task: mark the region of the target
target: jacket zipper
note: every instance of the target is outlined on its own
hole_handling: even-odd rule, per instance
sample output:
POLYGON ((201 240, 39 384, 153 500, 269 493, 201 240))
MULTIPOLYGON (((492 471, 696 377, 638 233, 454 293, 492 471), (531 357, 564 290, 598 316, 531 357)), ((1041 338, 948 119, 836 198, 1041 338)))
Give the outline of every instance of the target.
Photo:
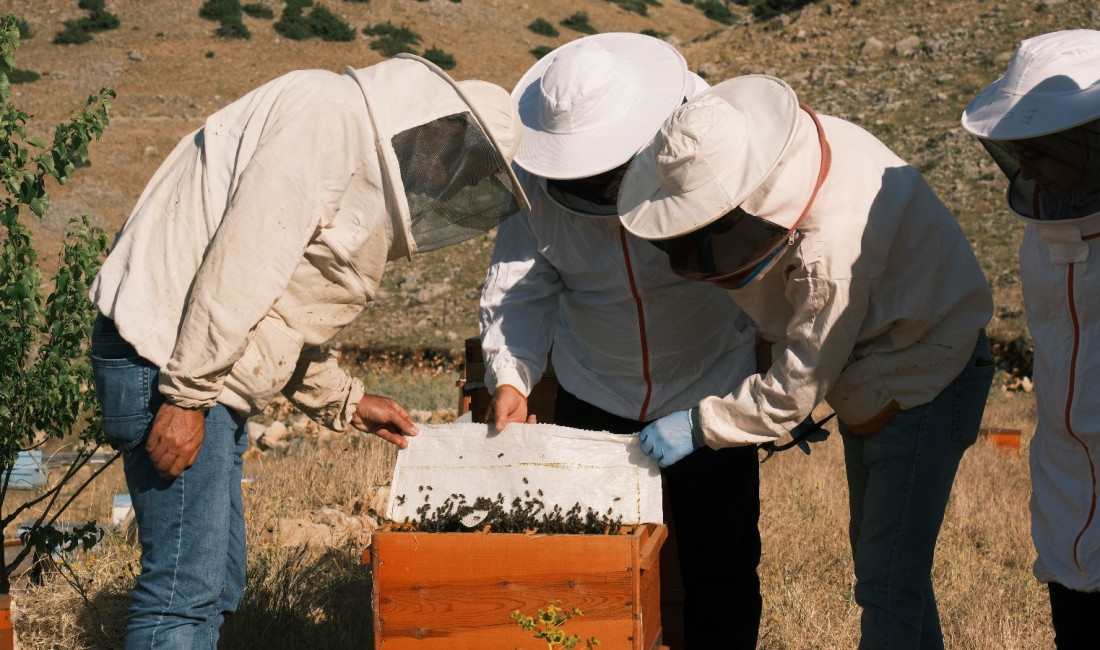
MULTIPOLYGON (((1080 342, 1080 325, 1075 303, 1074 279, 1076 263, 1072 263, 1068 265, 1067 280, 1067 296, 1073 328, 1073 341, 1069 380, 1064 417, 1065 426, 1068 433, 1083 449, 1089 462, 1092 489, 1089 513, 1086 521, 1083 527, 1075 537, 1073 545, 1073 557, 1079 571, 1082 568, 1078 557, 1078 549, 1080 541, 1093 522, 1097 506, 1096 489, 1097 484, 1095 464, 1088 446, 1075 432, 1071 420, 1071 414, 1075 388, 1076 368, 1080 342)), ((1100 237, 1100 232, 1081 237, 1085 241, 1100 237)))
POLYGON ((646 385, 646 394, 637 418, 640 423, 645 421, 649 403, 652 395, 652 383, 650 373, 650 367, 646 326, 643 307, 634 277, 631 260, 628 248, 625 228, 620 224, 620 239, 631 291, 636 307, 638 316, 643 377, 646 385))

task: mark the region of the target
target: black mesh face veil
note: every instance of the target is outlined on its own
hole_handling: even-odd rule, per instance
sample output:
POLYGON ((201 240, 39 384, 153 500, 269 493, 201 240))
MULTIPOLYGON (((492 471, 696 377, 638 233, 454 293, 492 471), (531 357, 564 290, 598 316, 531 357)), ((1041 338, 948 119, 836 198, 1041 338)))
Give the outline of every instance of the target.
POLYGON ((650 242, 668 254, 671 268, 680 276, 689 279, 736 278, 750 273, 791 236, 790 232, 785 228, 746 212, 740 208, 736 208, 712 223, 699 229, 671 239, 650 242))
POLYGON ((519 207, 511 189, 506 163, 471 115, 464 112, 449 115, 399 133, 393 137, 392 142, 410 212, 411 233, 417 252, 426 252, 457 243, 488 231, 499 224, 502 219, 518 211, 519 207))

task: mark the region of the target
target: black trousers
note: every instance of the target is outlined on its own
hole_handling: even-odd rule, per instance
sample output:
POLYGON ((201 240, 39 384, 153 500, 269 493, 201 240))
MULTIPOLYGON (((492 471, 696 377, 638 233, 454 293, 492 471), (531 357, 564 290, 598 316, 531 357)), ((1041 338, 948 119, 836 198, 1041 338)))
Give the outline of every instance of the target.
POLYGON ((1097 621, 1100 617, 1100 592, 1081 592, 1070 589, 1058 583, 1049 583, 1048 587, 1052 613, 1052 620, 1055 633, 1055 643, 1058 650, 1095 650, 1100 647, 1100 626, 1097 621))
MULTIPOLYGON (((762 605, 757 569, 762 551, 759 529, 759 463, 755 445, 715 450, 704 446, 672 466, 662 470, 676 536, 684 590, 684 647, 688 650, 747 650, 756 648, 762 605)), ((617 416, 596 407, 559 388, 555 403, 554 424, 588 430, 603 430, 619 434, 635 434, 648 423, 617 416)))

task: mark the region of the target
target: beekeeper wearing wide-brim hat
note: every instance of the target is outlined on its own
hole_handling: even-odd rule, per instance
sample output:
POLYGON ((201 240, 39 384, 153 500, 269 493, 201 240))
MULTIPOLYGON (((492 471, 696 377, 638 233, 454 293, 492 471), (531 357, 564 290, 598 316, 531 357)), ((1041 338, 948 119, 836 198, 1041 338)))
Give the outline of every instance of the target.
MULTIPOLYGON (((505 436, 510 422, 524 422, 533 414, 526 401, 545 370, 550 353, 558 385, 552 413, 537 413, 538 417, 571 427, 634 434, 650 420, 690 407, 718 387, 730 389, 755 370, 755 334, 746 315, 716 287, 685 281, 672 272, 664 255, 647 242, 624 232, 615 206, 620 181, 634 155, 643 148, 673 110, 707 87, 670 43, 642 34, 602 33, 567 42, 533 64, 512 90, 524 132, 514 163, 533 210, 507 220, 497 232, 492 261, 481 296, 480 315, 486 384, 492 395, 489 417, 505 436)), ((684 625, 688 648, 756 648, 762 600, 756 571, 760 556, 758 459, 752 449, 702 450, 665 474, 671 512, 668 517, 675 520, 684 586, 684 625), (723 504, 717 512, 701 507, 695 496, 704 489, 723 504)))
POLYGON ((851 533, 864 646, 928 644, 939 627, 930 575, 934 546, 962 450, 974 443, 994 369, 983 330, 993 311, 990 290, 959 224, 918 173, 867 132, 846 121, 813 113, 782 80, 764 75, 749 75, 721 82, 674 112, 630 166, 617 203, 624 228, 661 248, 679 275, 723 287, 756 323, 764 340, 774 344, 764 373, 750 377, 730 391, 704 398, 697 407, 659 419, 640 433, 643 449, 667 466, 698 446, 724 447, 771 441, 791 431, 824 399, 841 419, 851 504, 851 533))
POLYGON ((522 136, 518 115, 506 90, 477 80, 457 82, 424 58, 404 56, 342 74, 319 70, 296 71, 271 80, 208 117, 202 127, 182 139, 148 183, 92 285, 90 297, 100 312, 92 337, 92 364, 103 417, 103 432, 125 456, 125 471, 142 545, 142 567, 131 601, 125 645, 133 648, 215 646, 225 613, 234 611, 243 593, 246 554, 241 475, 247 416, 258 414, 280 394, 324 427, 342 432, 351 426, 403 446, 417 431, 408 412, 390 398, 365 394, 363 384, 340 368, 337 356, 325 345, 376 298, 386 262, 437 249, 483 233, 528 205, 509 164, 522 136))
POLYGON ((1100 445, 1100 392, 1090 387, 1100 371, 1100 266, 1094 262, 1100 258, 1100 30, 1067 30, 1023 40, 1003 76, 981 91, 967 106, 962 116, 962 126, 978 138, 1008 175, 1008 205, 1027 225, 1020 251, 1022 290, 1029 328, 1035 342, 1034 375, 1038 408, 1038 428, 1030 446, 1032 535, 1039 554, 1033 570, 1040 581, 1049 585, 1056 639, 1060 647, 1090 647, 1097 643, 1095 615, 1100 603, 1100 525, 1094 516, 1100 493, 1094 470, 1100 445))

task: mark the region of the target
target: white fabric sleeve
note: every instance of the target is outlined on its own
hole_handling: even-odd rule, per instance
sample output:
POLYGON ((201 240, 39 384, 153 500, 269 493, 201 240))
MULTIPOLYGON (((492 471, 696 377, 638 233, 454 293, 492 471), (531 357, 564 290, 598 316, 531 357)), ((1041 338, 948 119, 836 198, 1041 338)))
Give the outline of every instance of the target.
POLYGON ((485 364, 485 384, 491 394, 500 385, 511 385, 528 395, 545 370, 553 336, 562 282, 557 270, 539 253, 537 240, 530 226, 528 213, 518 213, 504 220, 498 228, 493 256, 481 297, 479 313, 482 348, 485 364))
POLYGON ((339 365, 337 356, 330 351, 312 345, 304 349, 294 373, 282 392, 285 396, 309 418, 334 431, 344 431, 350 422, 352 414, 365 393, 361 381, 348 375, 339 365))
POLYGON ((323 219, 337 207, 339 196, 359 163, 353 159, 357 147, 340 145, 348 138, 362 137, 362 119, 345 105, 320 100, 304 113, 283 118, 265 134, 241 175, 239 183, 197 272, 172 355, 161 373, 160 388, 170 403, 187 408, 209 408, 216 403, 226 376, 247 347, 254 327, 263 319, 287 287, 307 245, 323 219))
POLYGON ((764 443, 782 437, 809 415, 841 375, 852 353, 869 305, 869 283, 865 281, 841 280, 826 280, 802 274, 791 278, 786 286, 786 298, 795 308, 787 327, 785 340, 777 343, 773 351, 774 361, 766 373, 752 375, 726 397, 708 397, 700 402, 701 425, 708 445, 716 448, 764 443))

